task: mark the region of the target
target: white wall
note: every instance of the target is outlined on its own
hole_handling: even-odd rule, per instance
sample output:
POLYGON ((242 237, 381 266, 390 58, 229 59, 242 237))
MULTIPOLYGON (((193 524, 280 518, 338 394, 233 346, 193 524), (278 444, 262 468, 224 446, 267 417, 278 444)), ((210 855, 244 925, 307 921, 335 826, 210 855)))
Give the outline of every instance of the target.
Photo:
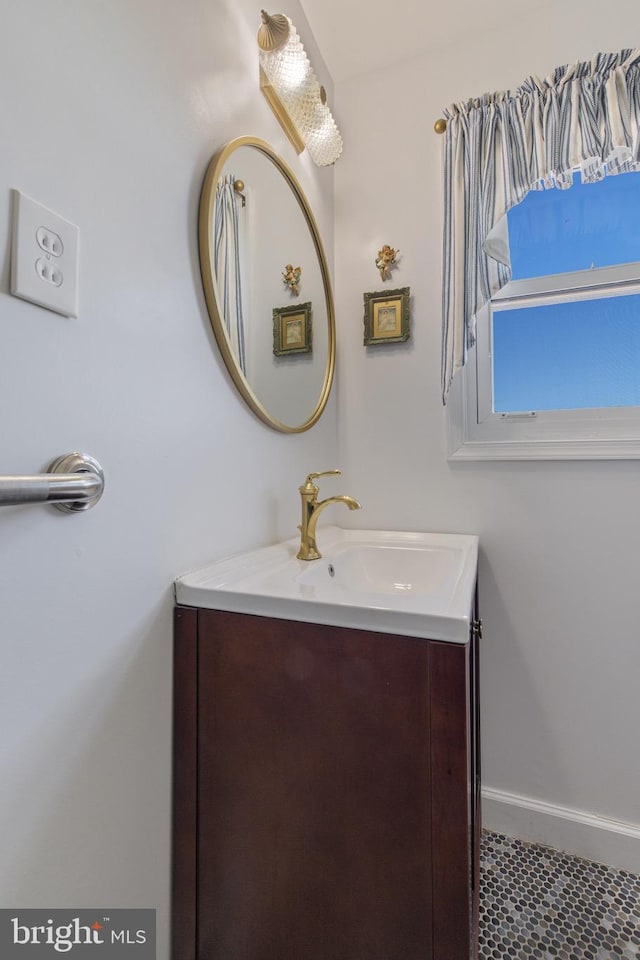
MULTIPOLYGON (((307 434, 286 437, 269 430, 241 403, 218 355, 204 305, 197 258, 197 204, 202 177, 211 153, 229 138, 250 133, 267 139, 296 171, 311 200, 331 259, 333 230, 333 171, 314 168, 306 155, 296 158, 259 90, 255 39, 260 9, 246 0, 145 0, 0 2, 0 126, 3 132, 0 156, 0 474, 40 472, 54 456, 80 448, 102 461, 107 490, 101 503, 87 515, 67 516, 43 506, 4 508, 0 515, 2 669, 0 675, 0 825, 0 906, 145 906, 158 908, 159 960, 168 960, 170 801, 172 581, 177 574, 220 556, 295 535, 299 511, 298 486, 308 471, 336 466, 336 395, 319 424, 307 434), (80 317, 66 319, 9 296, 10 188, 19 188, 80 226, 80 317)), ((304 37, 306 22, 295 0, 287 9, 304 37)))
MULTIPOLYGON (((491 790, 640 826, 640 769, 636 737, 640 724, 638 620, 640 463, 447 463, 444 414, 440 399, 441 287, 441 141, 432 128, 444 105, 492 90, 515 87, 531 73, 548 74, 556 65, 590 57, 598 50, 616 51, 637 42, 640 14, 635 0, 623 0, 613 6, 567 0, 545 17, 536 9, 512 22, 492 22, 473 37, 463 37, 453 47, 339 83, 335 104, 345 134, 345 153, 336 168, 336 249, 341 401, 339 428, 342 459, 350 477, 349 490, 364 507, 350 522, 360 526, 478 533, 481 539, 480 596, 485 633, 482 649, 482 732, 484 783, 491 790), (383 242, 400 249, 403 258, 388 287, 411 286, 413 335, 408 345, 362 347, 362 292, 383 288, 372 261, 383 242)), ((572 838, 567 834, 539 837, 571 847, 572 838)))

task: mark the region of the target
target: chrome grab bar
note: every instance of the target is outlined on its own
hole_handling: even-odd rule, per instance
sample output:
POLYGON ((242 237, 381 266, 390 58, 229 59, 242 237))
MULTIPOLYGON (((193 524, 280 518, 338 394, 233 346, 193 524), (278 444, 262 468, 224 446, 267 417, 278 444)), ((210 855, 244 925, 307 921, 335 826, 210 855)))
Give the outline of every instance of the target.
POLYGON ((75 452, 58 457, 49 465, 47 473, 30 476, 0 476, 0 506, 36 503, 50 503, 58 509, 67 512, 84 511, 94 506, 102 495, 104 488, 104 473, 99 463, 88 455, 75 452))

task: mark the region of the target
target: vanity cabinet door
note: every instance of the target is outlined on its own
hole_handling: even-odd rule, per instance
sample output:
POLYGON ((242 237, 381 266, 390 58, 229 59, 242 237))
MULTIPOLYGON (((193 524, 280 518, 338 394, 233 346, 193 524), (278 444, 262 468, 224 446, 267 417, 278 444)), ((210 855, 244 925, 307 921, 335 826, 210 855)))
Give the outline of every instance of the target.
POLYGON ((472 940, 471 680, 469 646, 430 642, 391 635, 199 609, 197 636, 177 633, 176 658, 187 649, 188 698, 176 693, 176 729, 187 765, 184 783, 180 778, 181 757, 176 756, 177 798, 175 844, 182 848, 174 890, 182 946, 175 941, 175 960, 469 960, 472 940), (197 748, 197 764, 179 731, 190 725, 197 748))

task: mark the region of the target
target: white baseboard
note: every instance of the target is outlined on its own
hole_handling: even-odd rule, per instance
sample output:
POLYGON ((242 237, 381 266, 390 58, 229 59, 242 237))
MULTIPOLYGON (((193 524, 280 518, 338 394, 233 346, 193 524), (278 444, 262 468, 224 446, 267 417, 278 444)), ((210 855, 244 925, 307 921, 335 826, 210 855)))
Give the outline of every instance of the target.
POLYGON ((640 825, 615 821, 579 811, 488 788, 482 788, 482 824, 485 829, 553 847, 601 863, 640 874, 640 825))

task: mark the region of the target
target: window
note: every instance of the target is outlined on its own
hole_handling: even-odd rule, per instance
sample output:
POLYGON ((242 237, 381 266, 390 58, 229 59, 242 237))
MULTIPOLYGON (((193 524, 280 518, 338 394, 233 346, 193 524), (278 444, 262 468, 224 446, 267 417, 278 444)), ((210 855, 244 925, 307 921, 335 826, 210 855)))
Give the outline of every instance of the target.
POLYGON ((568 190, 533 191, 507 214, 512 279, 477 316, 477 342, 458 380, 450 416, 450 455, 452 459, 605 458, 640 457, 640 239, 636 211, 640 210, 640 174, 627 172, 586 186, 577 182, 568 190))

